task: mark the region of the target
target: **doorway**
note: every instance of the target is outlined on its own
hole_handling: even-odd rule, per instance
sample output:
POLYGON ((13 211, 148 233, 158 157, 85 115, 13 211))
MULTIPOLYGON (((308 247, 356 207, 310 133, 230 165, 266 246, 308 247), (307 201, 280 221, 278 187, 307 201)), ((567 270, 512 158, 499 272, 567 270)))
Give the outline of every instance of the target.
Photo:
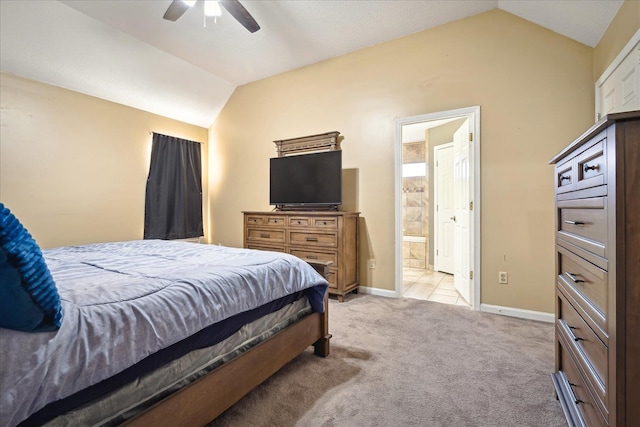
POLYGON ((479 207, 479 107, 466 108, 418 116, 396 119, 396 280, 395 297, 404 296, 469 306, 476 310, 480 307, 479 262, 480 251, 479 207))

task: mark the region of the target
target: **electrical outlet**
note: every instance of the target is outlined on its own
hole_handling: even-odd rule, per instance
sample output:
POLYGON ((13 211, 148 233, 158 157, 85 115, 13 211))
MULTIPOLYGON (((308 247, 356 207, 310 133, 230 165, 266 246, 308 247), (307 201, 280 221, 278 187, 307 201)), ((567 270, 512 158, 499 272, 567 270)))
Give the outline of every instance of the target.
POLYGON ((501 271, 500 273, 499 271, 499 284, 508 284, 508 276, 507 272, 505 272, 501 271))
POLYGON ((369 269, 375 269, 376 267, 376 263, 375 259, 369 259, 368 263, 369 265, 369 269))

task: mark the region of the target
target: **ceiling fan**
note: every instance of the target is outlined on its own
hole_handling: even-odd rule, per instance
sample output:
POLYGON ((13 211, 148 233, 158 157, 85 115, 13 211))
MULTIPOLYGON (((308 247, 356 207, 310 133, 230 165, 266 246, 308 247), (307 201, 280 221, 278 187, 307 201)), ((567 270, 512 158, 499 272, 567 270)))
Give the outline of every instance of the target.
MULTIPOLYGON (((205 15, 220 16, 220 10, 219 5, 221 5, 241 24, 252 33, 258 31, 260 27, 248 11, 242 6, 238 0, 204 0, 205 4, 205 15)), ((190 1, 186 0, 173 0, 162 18, 171 21, 175 21, 183 15, 189 8, 195 4, 195 0, 190 1)))

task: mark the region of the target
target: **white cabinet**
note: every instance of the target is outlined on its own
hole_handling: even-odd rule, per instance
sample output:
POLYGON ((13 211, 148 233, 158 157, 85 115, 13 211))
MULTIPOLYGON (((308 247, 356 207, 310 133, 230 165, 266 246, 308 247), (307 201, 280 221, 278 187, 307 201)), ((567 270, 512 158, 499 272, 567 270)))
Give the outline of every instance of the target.
POLYGON ((596 83, 596 120, 608 114, 637 110, 640 110, 640 29, 629 42, 605 72, 596 83))

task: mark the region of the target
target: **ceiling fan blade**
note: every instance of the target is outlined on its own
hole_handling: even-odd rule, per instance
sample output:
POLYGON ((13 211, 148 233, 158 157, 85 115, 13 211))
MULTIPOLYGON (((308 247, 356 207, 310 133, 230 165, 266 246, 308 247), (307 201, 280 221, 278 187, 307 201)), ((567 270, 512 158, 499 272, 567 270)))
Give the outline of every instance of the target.
POLYGON ((174 22, 184 14, 190 7, 182 0, 173 0, 169 6, 163 17, 165 20, 174 21, 174 22))
POLYGON ((257 31, 261 28, 258 24, 248 11, 240 4, 238 0, 220 0, 220 4, 241 24, 248 30, 253 33, 257 31))

